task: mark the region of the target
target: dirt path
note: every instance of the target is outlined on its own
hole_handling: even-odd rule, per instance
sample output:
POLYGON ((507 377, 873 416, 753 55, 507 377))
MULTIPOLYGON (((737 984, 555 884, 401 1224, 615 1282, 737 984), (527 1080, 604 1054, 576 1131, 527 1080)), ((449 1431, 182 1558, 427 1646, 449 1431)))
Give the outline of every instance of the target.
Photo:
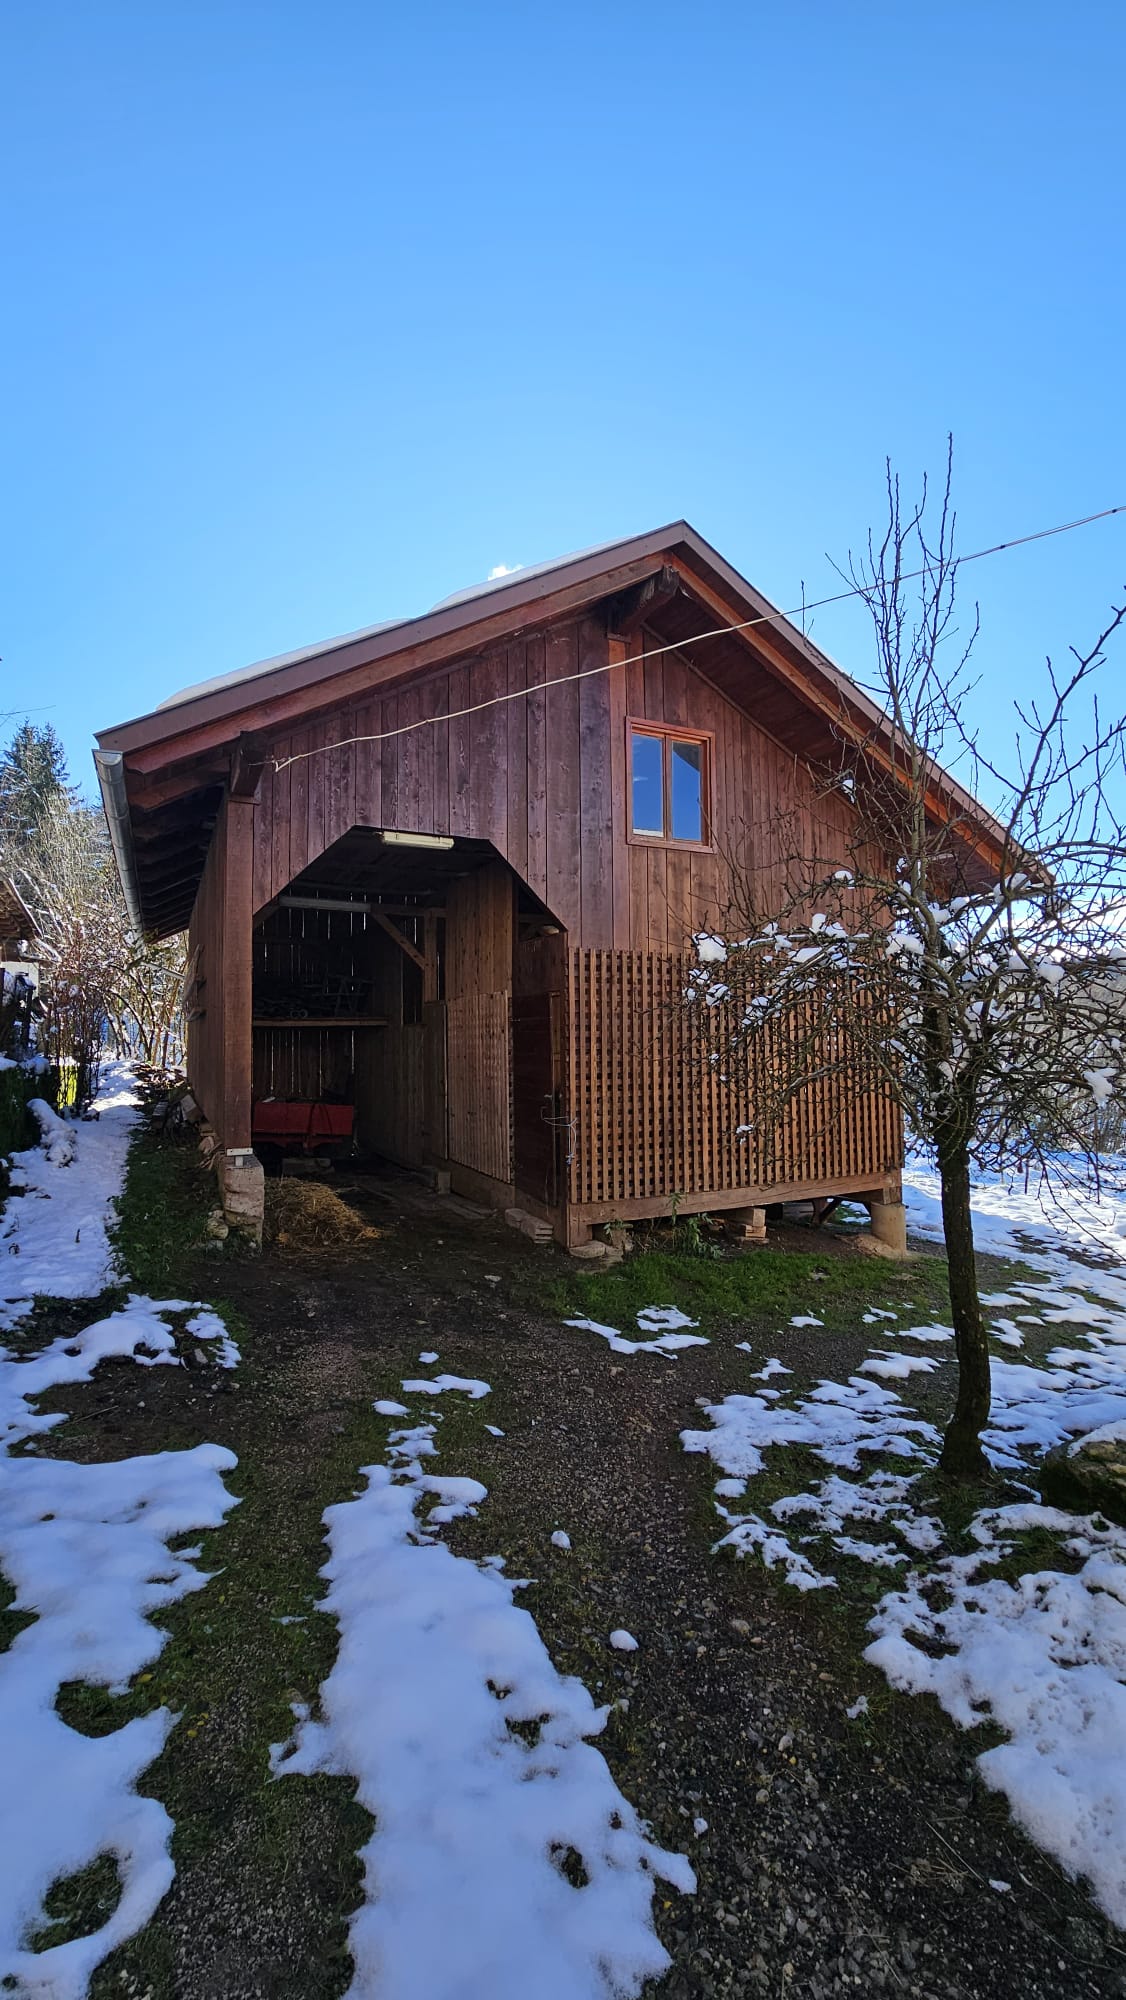
POLYGON ((658 1923, 676 1965, 659 1990, 665 1996, 900 1994, 988 2000, 1126 1993, 1124 1941, 1010 1824, 1003 1805, 973 1778, 970 1744, 928 1703, 897 1697, 859 1661, 860 1635, 826 1593, 803 1599, 755 1566, 711 1558, 714 1523, 706 1465, 681 1451, 677 1432, 697 1420, 696 1399, 746 1384, 737 1339, 818 1374, 853 1368, 871 1345, 870 1331, 779 1330, 778 1312, 707 1328, 713 1344, 677 1356, 619 1356, 535 1300, 574 1267, 494 1227, 414 1217, 354 1252, 214 1263, 201 1252, 177 1280, 234 1309, 245 1360, 234 1381, 209 1370, 104 1369, 49 1448, 89 1458, 210 1438, 238 1452, 240 1507, 205 1544, 205 1565, 223 1573, 167 1618, 172 1638, 137 1706, 161 1699, 184 1715, 148 1785, 175 1817, 177 1880, 152 1926, 100 1970, 93 1992, 191 2000, 342 1993, 349 1979, 345 1928, 361 1891, 355 1855, 371 1824, 342 1780, 267 1777, 266 1746, 288 1734, 292 1702, 311 1701, 334 1656, 335 1627, 315 1610, 324 1507, 353 1493, 358 1466, 382 1458, 387 1427, 370 1409, 435 1349, 444 1368, 490 1380, 488 1405, 443 1414, 442 1470, 476 1475, 491 1491, 479 1518, 448 1531, 456 1549, 505 1555, 511 1573, 535 1579, 524 1596, 559 1667, 578 1673, 599 1699, 618 1701, 602 1743, 617 1780, 666 1845, 688 1852, 700 1876, 696 1897, 658 1896, 658 1923), (637 1654, 612 1653, 606 1638, 619 1625, 639 1638, 637 1654), (871 1713, 853 1722, 844 1711, 863 1691, 871 1713), (569 1555, 550 1548, 555 1527, 572 1535, 569 1555))

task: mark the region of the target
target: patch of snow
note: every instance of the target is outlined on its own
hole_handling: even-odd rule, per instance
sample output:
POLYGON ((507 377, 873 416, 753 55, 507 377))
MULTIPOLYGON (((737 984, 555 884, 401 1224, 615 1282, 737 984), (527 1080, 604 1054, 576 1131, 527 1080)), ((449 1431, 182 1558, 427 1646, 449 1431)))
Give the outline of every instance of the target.
POLYGON ((846 1717, 851 1720, 855 1720, 869 1712, 868 1698, 861 1694, 852 1704, 845 1709, 846 1717))
POLYGON ((817 1327, 823 1327, 824 1321, 814 1315, 794 1315, 789 1323, 792 1328, 817 1327))
POLYGON ((709 1823, 705 1818, 697 1816, 693 1820, 693 1832, 697 1837, 701 1837, 708 1832, 709 1823))
POLYGON ((33 1098, 28 1101, 28 1110, 33 1114, 40 1131, 40 1146, 47 1165, 58 1168, 70 1166, 74 1159, 76 1147, 76 1125, 65 1120, 42 1098, 33 1098))
POLYGON ((464 1378, 451 1374, 443 1374, 433 1379, 419 1379, 405 1380, 400 1384, 404 1394, 440 1394, 451 1390, 466 1393, 471 1399, 478 1400, 490 1393, 490 1384, 476 1378, 464 1378))
POLYGON ((351 1923, 352 2000, 415 2000, 415 1996, 484 1995, 491 2000, 525 2000, 532 1979, 538 2000, 600 2000, 637 1994, 671 1962, 651 1925, 655 1877, 691 1894, 696 1880, 685 1858, 656 1849, 592 1741, 608 1719, 579 1680, 558 1674, 530 1615, 513 1602, 516 1587, 498 1564, 454 1556, 419 1518, 419 1504, 433 1483, 421 1464, 434 1429, 426 1425, 393 1440, 390 1463, 364 1468, 365 1488, 356 1499, 327 1509, 329 1591, 322 1606, 341 1626, 338 1658, 319 1695, 323 1722, 301 1721, 290 1745, 274 1747, 275 1773, 326 1771, 351 1778, 376 1827, 363 1852, 367 1899, 351 1923), (576 1889, 561 1868, 568 1850, 580 1856, 587 1882, 576 1889))
POLYGON ((0 1565, 15 1590, 14 1609, 37 1614, 0 1657, 3 1795, 19 1809, 0 1814, 0 1976, 23 1993, 82 2000, 91 1973, 110 1951, 148 1922, 174 1877, 169 1845, 173 1825, 163 1806, 134 1789, 141 1775, 159 1754, 175 1718, 163 1707, 100 1736, 89 1736, 67 1726, 53 1705, 64 1683, 88 1683, 120 1691, 159 1655, 168 1636, 150 1622, 150 1614, 207 1584, 187 1552, 171 1553, 167 1540, 192 1528, 217 1527, 235 1502, 220 1477, 237 1463, 230 1451, 206 1445, 93 1466, 10 1456, 0 1461, 0 1565), (48 1924, 43 1902, 52 1885, 109 1852, 116 1856, 122 1893, 110 1917, 96 1930, 38 1953, 25 1949, 27 1933, 48 1924))
POLYGON ((792 1545, 785 1535, 770 1527, 757 1514, 747 1513, 734 1518, 719 1506, 716 1510, 733 1524, 728 1533, 721 1537, 715 1548, 731 1547, 740 1559, 752 1551, 757 1551, 766 1568, 783 1565, 788 1583, 801 1591, 836 1587, 836 1580, 817 1571, 803 1553, 792 1545))
MULTIPOLYGON (((193 1310, 189 1302, 177 1300, 157 1301, 133 1294, 121 1309, 76 1334, 60 1336, 38 1355, 19 1357, 0 1347, 0 1444, 9 1444, 64 1421, 62 1413, 33 1413, 30 1401, 50 1388, 88 1381, 102 1360, 127 1357, 142 1366, 180 1365, 176 1339, 165 1315, 193 1310)), ((198 1314, 204 1325, 202 1331, 195 1321, 188 1323, 196 1339, 220 1342, 221 1366, 234 1366, 239 1354, 217 1313, 198 1314)))
MULTIPOLYGON (((194 1336, 199 1343, 215 1343, 216 1353, 213 1357, 219 1366, 227 1370, 236 1369, 241 1359, 240 1350, 229 1334, 221 1316, 212 1309, 201 1307, 186 1324, 186 1331, 194 1336)), ((165 1301, 161 1309, 167 1310, 169 1304, 165 1301)))
POLYGON ((401 1417, 409 1414, 406 1406, 392 1399, 379 1399, 373 1404, 374 1411, 378 1414, 390 1417, 401 1417))
POLYGON ((571 1539, 568 1533, 562 1530, 555 1530, 551 1536, 551 1545, 560 1550, 569 1551, 572 1546, 571 1539))
POLYGON ((829 1465, 842 1469, 859 1469, 861 1454, 889 1452, 908 1458, 920 1455, 924 1443, 937 1444, 935 1427, 911 1414, 893 1393, 856 1376, 846 1385, 824 1380, 794 1407, 770 1403, 761 1395, 730 1395, 717 1404, 701 1403, 713 1427, 710 1431, 682 1430, 680 1439, 686 1451, 709 1454, 726 1475, 745 1478, 763 1470, 763 1451, 775 1444, 807 1445, 829 1465))
POLYGON ((504 1430, 492 1424, 486 1424, 483 1428, 491 1435, 498 1438, 503 1438, 506 1434, 504 1430))
POLYGON ((1122 1751, 1126 1733, 1126 1531, 1042 1506, 1020 1505, 984 1511, 971 1525, 977 1551, 945 1560, 930 1574, 942 1587, 941 1608, 933 1608, 923 1580, 909 1578, 903 1591, 884 1596, 869 1627, 876 1636, 864 1655, 898 1690, 933 1694, 957 1723, 969 1729, 989 1718, 1005 1731, 1010 1741, 983 1753, 976 1762, 986 1783, 1005 1794, 1015 1819, 1074 1876, 1086 1875, 1105 1914, 1126 1927, 1126 1795, 1122 1751), (1076 1574, 1041 1569, 1009 1582, 987 1572, 1013 1548, 1013 1536, 1033 1528, 1060 1534, 1065 1552, 1082 1562, 1076 1574), (920 1642, 943 1648, 936 1658, 920 1642))
POLYGON ((611 1351, 619 1354, 660 1353, 667 1356, 680 1349, 709 1343, 706 1337, 682 1332, 665 1332, 650 1340, 636 1340, 623 1337, 619 1330, 587 1318, 571 1318, 564 1323, 569 1327, 594 1332, 607 1341, 611 1351))
POLYGON ((876 1352, 860 1366, 859 1373, 889 1380, 905 1380, 913 1373, 932 1372, 941 1365, 937 1358, 919 1355, 902 1355, 884 1350, 876 1352))
MULTIPOLYGON (((124 1065, 112 1064, 106 1068, 102 1089, 92 1108, 98 1116, 73 1122, 53 1118, 74 1145, 69 1166, 52 1163, 50 1148, 37 1147, 12 1155, 11 1187, 20 1191, 9 1196, 0 1219, 0 1299, 10 1305, 43 1295, 70 1299, 95 1296, 119 1276, 108 1234, 113 1218, 113 1198, 120 1190, 130 1136, 139 1112, 134 1076, 124 1065)), ((14 1317, 10 1312, 4 1317, 10 1326, 14 1317)))
POLYGON ((609 1634, 609 1644, 615 1650, 625 1652, 632 1652, 638 1650, 638 1642, 625 1628, 617 1628, 609 1634))
POLYGON ((428 1366, 434 1364, 439 1359, 439 1355, 437 1351, 426 1350, 419 1353, 418 1359, 421 1364, 428 1366))
POLYGON ((637 1325, 644 1333, 655 1333, 680 1330, 697 1326, 698 1322, 685 1314, 674 1306, 643 1308, 637 1315, 637 1325))

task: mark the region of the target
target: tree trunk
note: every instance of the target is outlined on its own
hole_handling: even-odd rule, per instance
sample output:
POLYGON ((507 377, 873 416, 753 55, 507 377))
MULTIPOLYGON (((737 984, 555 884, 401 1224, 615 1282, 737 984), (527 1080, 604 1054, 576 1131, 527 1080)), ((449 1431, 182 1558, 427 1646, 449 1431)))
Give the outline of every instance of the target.
POLYGON ((943 1471, 959 1479, 970 1480, 988 1476, 990 1468, 979 1438, 989 1416, 991 1399, 990 1361, 987 1334, 979 1297, 974 1253, 970 1199, 970 1163, 966 1145, 959 1140, 938 1148, 945 1244, 948 1258, 948 1284, 959 1372, 958 1391, 954 1413, 946 1430, 940 1464, 943 1471))

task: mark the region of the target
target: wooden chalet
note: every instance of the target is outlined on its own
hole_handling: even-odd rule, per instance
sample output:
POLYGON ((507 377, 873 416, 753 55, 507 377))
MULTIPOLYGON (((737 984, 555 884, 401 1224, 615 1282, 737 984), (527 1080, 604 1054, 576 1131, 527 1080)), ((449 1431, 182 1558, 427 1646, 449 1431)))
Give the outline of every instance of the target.
MULTIPOLYGON (((691 1021, 680 1007, 695 932, 723 918, 732 866, 748 871, 760 910, 780 906, 794 833, 815 852, 847 854, 852 804, 823 785, 844 730, 879 746, 882 718, 864 694, 685 522, 502 577, 412 619, 374 627, 189 688, 151 713, 100 734, 96 756, 117 862, 135 924, 157 938, 188 928, 188 1066, 192 1086, 217 1139, 225 1196, 252 1223, 262 1201, 258 1154, 270 1145, 353 1143, 404 1167, 448 1170, 455 1191, 547 1220, 560 1241, 578 1245, 601 1223, 685 1211, 732 1211, 757 1229, 765 1206, 783 1200, 850 1193, 878 1205, 899 1202, 900 1118, 888 1101, 853 1091, 845 1103, 799 1107, 768 1155, 736 1132, 750 1110, 694 1054, 691 1021)), ((961 793, 959 807, 992 857, 997 828, 961 793)))

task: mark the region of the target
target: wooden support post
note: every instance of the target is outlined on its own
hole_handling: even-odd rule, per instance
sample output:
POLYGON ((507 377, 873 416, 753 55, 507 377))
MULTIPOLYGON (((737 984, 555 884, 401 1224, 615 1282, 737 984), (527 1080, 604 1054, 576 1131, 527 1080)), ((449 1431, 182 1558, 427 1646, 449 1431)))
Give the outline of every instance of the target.
POLYGON ((224 1086, 220 1128, 224 1150, 249 1150, 251 1146, 252 1038, 253 800, 228 798, 226 805, 224 876, 222 887, 222 951, 220 1004, 222 1021, 224 1086))
POLYGON ((725 1228, 729 1236, 738 1244, 747 1245, 766 1242, 766 1207, 749 1206, 730 1210, 724 1217, 725 1228))
POLYGON ((871 1234, 876 1244, 880 1245, 884 1254, 899 1257, 908 1256, 906 1210, 901 1201, 890 1201, 876 1197, 866 1197, 871 1224, 871 1234))
POLYGON ((424 959, 422 970, 423 976, 423 1003, 435 1002, 439 999, 438 985, 437 912, 427 909, 423 917, 424 959))

